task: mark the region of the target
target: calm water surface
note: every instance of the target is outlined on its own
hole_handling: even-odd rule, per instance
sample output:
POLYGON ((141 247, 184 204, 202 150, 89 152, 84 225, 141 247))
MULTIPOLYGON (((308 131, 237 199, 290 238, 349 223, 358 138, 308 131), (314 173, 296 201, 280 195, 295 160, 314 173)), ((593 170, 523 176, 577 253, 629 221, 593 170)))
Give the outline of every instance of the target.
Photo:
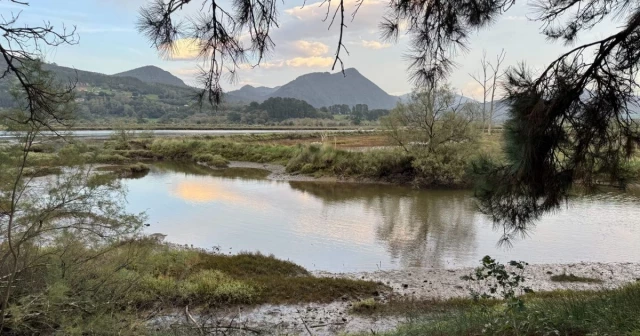
POLYGON ((485 216, 476 211, 470 191, 414 190, 410 188, 391 186, 301 182, 279 182, 266 180, 264 170, 234 169, 215 172, 191 165, 159 164, 143 179, 127 180, 129 209, 133 211, 146 211, 150 221, 149 233, 161 232, 168 235, 167 241, 207 248, 219 245, 224 252, 257 251, 291 260, 312 270, 325 270, 337 272, 401 268, 406 267, 447 267, 476 266, 479 259, 488 254, 504 261, 514 259, 525 260, 531 263, 544 263, 590 261, 611 262, 640 262, 640 197, 630 194, 608 193, 572 199, 566 208, 543 217, 527 238, 516 241, 511 249, 495 246, 500 235, 485 216))

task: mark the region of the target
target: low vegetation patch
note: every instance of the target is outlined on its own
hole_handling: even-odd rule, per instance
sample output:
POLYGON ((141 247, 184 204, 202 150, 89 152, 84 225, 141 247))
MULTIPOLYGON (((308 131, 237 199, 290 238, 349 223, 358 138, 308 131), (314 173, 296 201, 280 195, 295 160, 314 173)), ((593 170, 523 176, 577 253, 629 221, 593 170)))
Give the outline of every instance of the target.
MULTIPOLYGON (((151 311, 184 307, 201 308, 272 303, 332 302, 345 296, 354 297, 366 297, 389 289, 375 282, 342 279, 316 278, 303 268, 293 263, 257 253, 242 253, 235 255, 226 255, 208 251, 178 248, 158 243, 149 238, 122 242, 96 249, 92 249, 73 242, 66 242, 65 246, 51 245, 41 264, 21 275, 30 282, 17 282, 16 292, 22 294, 9 304, 12 311, 9 326, 15 334, 29 334, 29 330, 36 327, 42 330, 44 322, 51 326, 47 330, 64 330, 63 334, 72 333, 71 329, 85 332, 99 331, 109 335, 108 330, 119 331, 141 325, 135 321, 151 311), (29 292, 41 290, 46 293, 30 304, 29 292), (81 256, 94 256, 79 267, 72 262, 81 256)), ((145 330, 141 326, 138 335, 145 330)))
POLYGON ((390 336, 421 335, 637 335, 640 331, 640 320, 636 318, 640 315, 640 284, 635 283, 619 289, 596 291, 567 291, 551 292, 545 295, 526 295, 524 301, 524 307, 506 312, 499 305, 492 309, 482 305, 471 306, 467 309, 430 316, 426 321, 416 320, 386 334, 390 336))
POLYGON ((367 316, 395 316, 418 317, 440 313, 451 312, 455 312, 476 306, 481 305, 485 307, 493 307, 503 302, 499 300, 486 300, 476 301, 470 298, 455 298, 444 300, 407 298, 403 297, 393 297, 385 302, 381 302, 377 301, 372 298, 362 300, 354 303, 350 311, 355 314, 367 316))
POLYGON ((590 283, 603 283, 603 281, 599 279, 595 278, 577 276, 573 274, 568 274, 564 273, 559 275, 554 275, 550 277, 550 280, 556 282, 569 282, 590 283))
POLYGON ((193 158, 196 162, 201 163, 203 163, 216 168, 224 168, 228 167, 229 163, 227 159, 222 156, 218 154, 214 155, 210 154, 198 154, 193 157, 193 158))
POLYGON ((135 178, 144 177, 150 171, 150 167, 146 164, 138 162, 138 163, 126 165, 108 166, 103 166, 95 168, 95 170, 100 171, 105 171, 114 173, 117 177, 124 178, 135 178))
POLYGON ((260 144, 225 141, 215 139, 211 140, 203 139, 157 139, 151 144, 150 149, 155 155, 163 159, 196 161, 204 155, 220 156, 228 160, 267 163, 271 162, 280 163, 286 162, 294 155, 295 151, 294 147, 276 145, 264 145, 260 144))
POLYGON ((431 152, 409 152, 399 149, 382 149, 359 152, 354 152, 337 149, 331 146, 312 145, 306 146, 298 146, 296 154, 286 165, 287 172, 304 174, 325 175, 352 178, 359 178, 386 181, 397 183, 409 183, 419 186, 440 186, 453 187, 469 185, 470 181, 468 173, 471 161, 474 157, 470 147, 454 144, 441 146, 438 150, 431 152))

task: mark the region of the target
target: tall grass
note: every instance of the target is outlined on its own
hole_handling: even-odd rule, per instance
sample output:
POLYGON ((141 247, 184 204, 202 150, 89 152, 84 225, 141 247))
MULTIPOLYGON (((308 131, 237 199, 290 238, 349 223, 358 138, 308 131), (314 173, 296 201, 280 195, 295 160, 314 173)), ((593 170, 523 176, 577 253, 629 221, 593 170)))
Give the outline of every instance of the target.
POLYGON ((438 150, 431 152, 425 151, 415 151, 409 152, 398 149, 392 150, 373 150, 361 152, 352 152, 336 149, 330 146, 299 146, 295 156, 287 164, 287 171, 291 173, 297 173, 359 178, 387 181, 397 183, 411 183, 418 186, 463 186, 469 184, 468 168, 473 157, 471 146, 457 144, 453 145, 443 145, 438 150))
POLYGON ((272 145, 265 145, 245 143, 232 142, 217 140, 183 139, 158 139, 151 144, 150 149, 155 154, 165 159, 178 160, 192 160, 199 155, 219 155, 229 160, 240 161, 247 161, 264 163, 269 162, 278 162, 283 163, 289 160, 295 152, 295 148, 286 146, 272 145))
POLYGON ((640 284, 636 283, 619 289, 581 292, 561 291, 527 297, 524 309, 515 311, 504 311, 500 306, 492 307, 482 306, 456 312, 432 316, 428 320, 412 322, 386 334, 390 336, 437 335, 603 335, 640 335, 640 284))

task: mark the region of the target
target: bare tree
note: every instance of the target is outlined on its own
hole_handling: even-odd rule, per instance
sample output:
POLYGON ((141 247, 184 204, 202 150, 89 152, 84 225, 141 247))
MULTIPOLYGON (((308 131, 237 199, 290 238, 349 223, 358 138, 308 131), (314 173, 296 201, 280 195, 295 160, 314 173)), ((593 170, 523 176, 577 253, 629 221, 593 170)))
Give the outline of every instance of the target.
POLYGON ((486 50, 483 50, 483 55, 480 61, 481 71, 476 74, 469 74, 481 87, 483 91, 482 110, 482 125, 486 127, 488 134, 491 134, 493 123, 495 116, 495 98, 499 83, 498 82, 504 73, 500 69, 503 62, 506 56, 506 53, 503 48, 496 58, 495 64, 491 62, 487 59, 486 50), (487 111, 487 104, 489 101, 489 108, 487 111))

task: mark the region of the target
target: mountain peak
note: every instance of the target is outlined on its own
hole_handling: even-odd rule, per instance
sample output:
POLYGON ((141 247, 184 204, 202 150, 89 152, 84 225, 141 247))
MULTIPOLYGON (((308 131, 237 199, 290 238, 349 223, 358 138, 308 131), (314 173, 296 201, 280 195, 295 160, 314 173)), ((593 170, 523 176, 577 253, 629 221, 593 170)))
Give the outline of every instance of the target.
POLYGON ((144 82, 151 83, 157 83, 161 84, 177 86, 182 87, 187 87, 187 85, 179 78, 175 76, 169 72, 162 69, 156 66, 150 65, 137 68, 127 71, 115 74, 112 76, 125 77, 131 77, 136 78, 144 82))
MULTIPOLYGON (((345 74, 349 74, 360 75, 362 74, 355 68, 348 68, 344 70, 345 74)), ((340 73, 342 72, 337 72, 340 73)))
POLYGON ((352 106, 359 104, 367 104, 370 109, 383 108, 393 108, 396 104, 398 99, 388 94, 379 87, 364 76, 356 68, 347 68, 344 75, 340 72, 332 74, 328 72, 322 72, 310 73, 300 76, 269 95, 271 97, 285 97, 303 100, 317 108, 324 106, 329 106, 337 104, 346 104, 352 106))

